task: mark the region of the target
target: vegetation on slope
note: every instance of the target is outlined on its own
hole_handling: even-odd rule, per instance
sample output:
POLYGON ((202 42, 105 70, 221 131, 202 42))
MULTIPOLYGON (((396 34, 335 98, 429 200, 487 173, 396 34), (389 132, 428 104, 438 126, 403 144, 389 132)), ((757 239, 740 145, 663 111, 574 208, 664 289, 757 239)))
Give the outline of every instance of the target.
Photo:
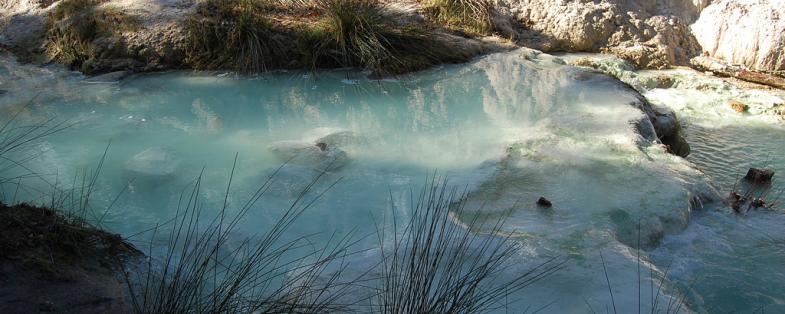
POLYGON ((491 15, 493 6, 489 0, 430 0, 424 8, 424 13, 439 23, 451 29, 460 31, 474 35, 488 35, 494 31, 491 15))
POLYGON ((397 74, 419 70, 442 63, 467 61, 472 55, 450 46, 440 35, 434 26, 426 24, 413 25, 402 22, 403 17, 389 9, 377 0, 315 0, 311 1, 257 0, 208 0, 201 3, 187 23, 188 40, 187 63, 197 69, 229 69, 248 73, 283 68, 307 68, 312 70, 340 67, 358 67, 370 70, 379 75, 397 74))
POLYGON ((286 39, 286 31, 276 26, 269 20, 268 13, 275 8, 275 4, 266 0, 207 0, 199 5, 195 13, 187 19, 186 25, 188 45, 186 53, 186 63, 198 69, 230 69, 242 72, 261 72, 274 67, 278 67, 286 61, 287 55, 283 43, 286 39))
POLYGON ((116 9, 100 6, 101 2, 97 0, 63 0, 53 9, 48 18, 48 30, 44 45, 47 57, 55 61, 80 70, 84 62, 96 56, 97 45, 95 41, 100 38, 113 37, 119 36, 122 32, 132 30, 138 27, 138 21, 116 9))
POLYGON ((312 29, 306 41, 313 49, 311 61, 312 68, 327 67, 334 65, 348 67, 363 67, 382 75, 402 73, 419 70, 441 63, 466 61, 469 57, 447 46, 431 26, 425 25, 409 25, 401 23, 402 17, 388 10, 377 0, 317 0, 318 6, 322 11, 322 18, 316 27, 312 29))

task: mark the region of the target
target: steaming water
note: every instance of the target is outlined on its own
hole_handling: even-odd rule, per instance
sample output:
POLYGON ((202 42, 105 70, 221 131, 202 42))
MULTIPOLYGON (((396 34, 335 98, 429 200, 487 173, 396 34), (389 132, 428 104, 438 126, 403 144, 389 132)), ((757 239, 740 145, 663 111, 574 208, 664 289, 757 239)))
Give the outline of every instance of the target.
MULTIPOLYGON (((785 219, 781 212, 759 211, 740 217, 728 213, 714 190, 727 191, 740 169, 755 165, 785 169, 782 153, 785 130, 775 122, 707 114, 691 105, 708 97, 685 89, 651 90, 646 96, 678 111, 694 152, 687 160, 666 154, 662 147, 634 132, 642 113, 630 105, 635 96, 611 79, 563 65, 559 58, 516 52, 489 56, 467 65, 451 66, 391 80, 371 81, 362 73, 346 71, 322 72, 315 76, 299 72, 247 77, 223 74, 178 72, 135 76, 118 84, 98 84, 61 70, 22 66, 3 58, 0 88, 10 92, 0 97, 0 109, 4 117, 21 110, 18 120, 30 123, 52 117, 74 125, 36 143, 28 167, 44 175, 41 179, 26 179, 20 190, 10 183, 2 186, 4 200, 46 202, 49 184, 71 185, 73 178, 96 166, 107 145, 111 145, 90 205, 100 213, 124 191, 103 222, 111 230, 131 237, 173 217, 182 191, 203 171, 202 191, 206 214, 215 213, 222 204, 234 158, 238 158, 228 202, 232 208, 240 207, 269 176, 275 173, 273 185, 238 228, 238 240, 265 231, 318 173, 328 170, 315 187, 314 194, 325 193, 291 230, 294 235, 316 234, 317 243, 330 235, 354 232, 365 249, 379 246, 375 236, 376 224, 409 217, 411 191, 418 191, 433 172, 448 176, 452 185, 468 191, 467 210, 457 221, 507 219, 502 230, 515 233, 516 266, 506 271, 513 275, 556 255, 569 259, 565 269, 510 298, 509 312, 540 309, 554 313, 602 311, 613 306, 603 267, 604 259, 617 311, 624 313, 653 308, 654 298, 660 311, 683 299, 682 311, 752 311, 761 306, 771 312, 785 311, 785 219), (553 209, 538 208, 534 203, 541 195, 554 202, 553 209), (327 153, 314 146, 319 142, 328 144, 327 153)), ((351 257, 352 268, 359 272, 379 261, 377 249, 351 257)), ((700 106, 714 106, 724 94, 720 94, 700 106)))

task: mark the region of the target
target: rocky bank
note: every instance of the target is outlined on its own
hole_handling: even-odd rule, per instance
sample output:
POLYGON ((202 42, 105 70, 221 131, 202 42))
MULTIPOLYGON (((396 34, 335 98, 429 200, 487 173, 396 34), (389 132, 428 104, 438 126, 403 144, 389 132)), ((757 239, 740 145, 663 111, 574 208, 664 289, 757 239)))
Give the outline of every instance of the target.
MULTIPOLYGON (((601 52, 613 54, 627 60, 637 68, 666 68, 676 65, 689 65, 692 58, 699 56, 712 58, 725 63, 736 64, 752 70, 782 75, 785 68, 785 0, 600 0, 596 1, 574 0, 497 0, 488 3, 492 6, 491 21, 494 34, 520 45, 548 52, 601 52)), ((121 70, 152 71, 189 67, 185 63, 185 21, 198 7, 197 0, 107 0, 99 5, 126 14, 139 22, 138 27, 94 40, 99 48, 80 70, 90 74, 121 70)), ((41 58, 43 39, 48 28, 47 15, 63 0, 8 0, 0 4, 0 46, 28 60, 48 61, 41 58)), ((466 50, 470 56, 499 49, 499 39, 491 42, 477 40, 476 35, 446 32, 452 48, 466 50)), ((424 1, 386 1, 390 9, 408 16, 405 22, 414 24, 428 22, 423 12, 424 1)), ((290 15, 288 20, 309 18, 290 15)), ((289 23, 285 17, 275 23, 289 23)))

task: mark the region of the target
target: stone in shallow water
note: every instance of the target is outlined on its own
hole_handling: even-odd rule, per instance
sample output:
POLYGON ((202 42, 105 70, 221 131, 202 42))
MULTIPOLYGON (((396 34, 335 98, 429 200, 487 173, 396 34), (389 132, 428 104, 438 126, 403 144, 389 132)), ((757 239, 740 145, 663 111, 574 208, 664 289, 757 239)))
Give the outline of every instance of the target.
POLYGON ((749 106, 738 101, 732 100, 728 101, 728 106, 733 110, 739 113, 743 113, 747 111, 749 108, 749 106))
POLYGON ((85 82, 90 83, 114 83, 118 82, 129 75, 130 73, 126 71, 117 71, 95 76, 85 79, 85 82))
POLYGON ((552 207, 552 202, 547 199, 543 197, 541 197, 537 200, 536 204, 541 207, 548 208, 552 207))
POLYGON ((760 184, 770 183, 772 178, 774 174, 774 171, 769 169, 764 169, 750 168, 744 178, 746 180, 753 183, 760 184))
POLYGON ((349 160, 347 154, 339 148, 325 143, 312 144, 308 142, 294 141, 280 141, 272 144, 269 148, 273 154, 284 162, 297 165, 304 165, 321 171, 336 170, 344 166, 349 160))
POLYGON ((317 143, 324 143, 332 147, 336 146, 343 147, 347 146, 354 145, 366 144, 366 139, 352 131, 339 131, 323 136, 316 140, 317 143))
POLYGON ((171 153, 160 147, 154 147, 145 150, 133 156, 126 164, 126 170, 138 175, 149 176, 168 176, 174 173, 179 163, 179 161, 174 158, 171 153))

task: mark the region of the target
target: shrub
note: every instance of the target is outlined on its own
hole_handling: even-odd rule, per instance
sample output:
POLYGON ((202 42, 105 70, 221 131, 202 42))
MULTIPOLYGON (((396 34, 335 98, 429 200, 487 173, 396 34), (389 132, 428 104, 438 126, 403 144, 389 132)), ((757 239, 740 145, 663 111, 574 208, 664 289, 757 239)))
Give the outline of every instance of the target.
POLYGON ((79 68, 86 61, 95 56, 96 47, 94 42, 97 38, 119 36, 121 32, 135 29, 139 25, 135 19, 113 8, 103 8, 99 7, 100 2, 96 0, 64 0, 49 14, 48 25, 48 30, 44 46, 48 57, 54 61, 68 65, 74 68, 79 68))
POLYGON ((286 54, 282 40, 282 35, 284 31, 274 26, 264 14, 272 8, 273 4, 268 1, 238 0, 207 0, 199 5, 195 13, 188 19, 186 27, 188 34, 188 47, 186 53, 186 62, 197 69, 228 69, 244 72, 261 72, 284 62, 286 54))
POLYGON ((310 29, 304 41, 310 54, 308 60, 312 69, 337 66, 348 67, 361 67, 371 70, 380 75, 396 74, 419 70, 441 63, 466 61, 469 57, 464 55, 449 47, 433 30, 425 25, 404 25, 399 22, 401 17, 389 11, 377 0, 315 0, 322 13, 321 20, 316 27, 310 29))
POLYGON ((264 231, 260 238, 244 239, 237 246, 230 241, 238 225, 269 188, 274 174, 236 211, 230 212, 226 202, 216 216, 204 221, 200 192, 201 174, 195 181, 190 190, 183 193, 169 232, 159 272, 154 271, 152 258, 148 257, 147 272, 134 276, 126 270, 126 280, 132 293, 132 304, 136 313, 322 313, 340 311, 345 307, 336 301, 343 297, 352 282, 342 282, 340 277, 345 266, 342 259, 348 254, 349 235, 320 248, 313 247, 306 235, 291 240, 285 239, 284 235, 298 219, 322 194, 311 196, 311 189, 321 176, 317 176, 302 192, 271 228, 264 231), (333 262, 340 264, 331 274, 326 274, 326 268, 333 262))
POLYGON ((465 194, 458 194, 455 189, 448 189, 446 182, 433 179, 420 194, 414 206, 411 219, 401 234, 396 233, 392 248, 382 247, 383 256, 381 263, 383 267, 382 281, 373 308, 376 313, 476 313, 489 312, 504 306, 504 300, 510 293, 514 293, 562 268, 565 262, 554 257, 531 269, 506 278, 502 277, 514 261, 516 250, 509 235, 505 235, 501 230, 503 218, 489 226, 480 225, 476 219, 465 223, 454 221, 454 217, 461 216, 464 209, 465 194))
POLYGON ((492 5, 488 0, 432 0, 424 7, 424 13, 439 23, 444 24, 449 28, 460 30, 471 34, 484 35, 490 34, 494 29, 491 19, 492 5))

